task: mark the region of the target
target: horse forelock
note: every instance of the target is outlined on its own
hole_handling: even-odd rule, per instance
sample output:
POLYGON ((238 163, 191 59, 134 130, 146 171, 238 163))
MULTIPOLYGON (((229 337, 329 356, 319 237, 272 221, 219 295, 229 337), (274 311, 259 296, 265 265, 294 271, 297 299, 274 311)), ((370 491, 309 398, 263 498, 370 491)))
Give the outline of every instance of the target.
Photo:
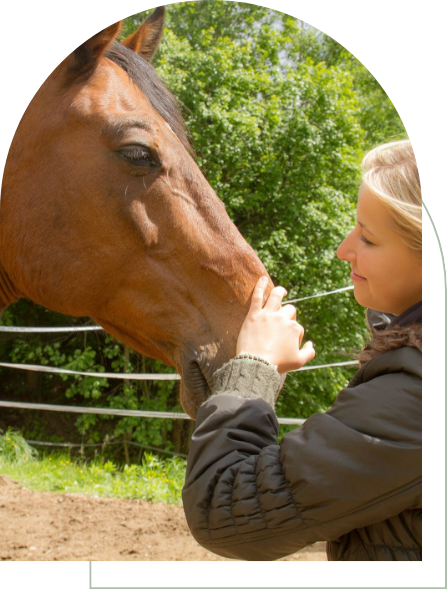
POLYGON ((153 108, 161 115, 184 146, 190 155, 194 156, 194 151, 188 139, 186 130, 177 99, 172 95, 156 72, 152 65, 147 62, 143 57, 115 41, 105 55, 109 59, 124 70, 131 79, 144 94, 153 108))

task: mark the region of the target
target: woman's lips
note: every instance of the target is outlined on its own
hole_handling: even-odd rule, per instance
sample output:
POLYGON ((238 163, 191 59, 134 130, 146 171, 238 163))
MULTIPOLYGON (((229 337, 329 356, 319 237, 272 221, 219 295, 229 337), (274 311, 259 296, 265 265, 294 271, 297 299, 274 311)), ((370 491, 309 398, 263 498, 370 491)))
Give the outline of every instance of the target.
POLYGON ((355 281, 362 282, 366 281, 367 279, 357 274, 353 271, 351 271, 351 275, 350 276, 351 280, 355 281))

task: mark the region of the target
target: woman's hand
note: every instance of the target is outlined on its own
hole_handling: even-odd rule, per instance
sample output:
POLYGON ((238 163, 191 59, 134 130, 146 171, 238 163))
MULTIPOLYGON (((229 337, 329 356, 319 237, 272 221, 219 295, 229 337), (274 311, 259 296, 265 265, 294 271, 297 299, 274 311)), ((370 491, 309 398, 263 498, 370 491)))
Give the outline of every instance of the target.
POLYGON ((263 308, 263 300, 268 281, 267 277, 261 277, 256 286, 253 293, 250 309, 241 329, 238 340, 236 354, 247 353, 258 356, 277 366, 280 373, 298 369, 314 358, 315 354, 312 342, 307 342, 300 348, 304 333, 303 327, 296 322, 296 310, 294 306, 290 305, 281 306, 282 299, 286 294, 286 290, 282 287, 275 287, 271 292, 263 308))

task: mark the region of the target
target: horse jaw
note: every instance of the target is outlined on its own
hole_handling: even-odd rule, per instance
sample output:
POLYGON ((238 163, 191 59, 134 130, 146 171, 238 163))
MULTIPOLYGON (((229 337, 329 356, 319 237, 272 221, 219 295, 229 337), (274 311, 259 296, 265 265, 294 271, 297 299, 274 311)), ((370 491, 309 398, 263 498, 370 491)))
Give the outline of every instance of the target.
MULTIPOLYGON (((22 295, 57 312, 75 316, 90 316, 114 336, 138 352, 165 362, 182 374, 181 399, 184 409, 193 417, 212 389, 210 375, 235 354, 235 340, 248 309, 250 296, 257 279, 267 271, 231 222, 222 203, 206 181, 190 155, 180 119, 168 109, 172 126, 151 105, 151 101, 119 65, 103 55, 113 35, 113 29, 84 43, 83 50, 59 66, 39 90, 26 112, 14 138, 5 169, 0 217, 0 290, 0 308, 22 295), (131 144, 156 145, 162 156, 163 166, 155 171, 147 169, 144 176, 130 163, 123 160, 116 151, 123 146, 122 129, 132 138, 131 144), (75 65, 82 68, 82 57, 92 53, 100 58, 89 76, 69 85, 67 80, 75 65), (46 158, 36 158, 42 144, 46 146, 46 158), (118 108, 120 121, 128 122, 127 126, 116 125, 118 108), (207 355, 200 347, 209 347, 207 355), (2 265, 8 275, 2 276, 2 265)), ((163 87, 146 71, 147 79, 157 90, 163 87)))
POLYGON ((200 405, 207 400, 211 393, 209 386, 200 368, 195 361, 191 361, 190 366, 183 373, 182 380, 180 386, 180 402, 185 412, 194 420, 195 420, 200 405), (189 378, 187 383, 185 377, 189 378))
MULTIPOLYGON (((0 260, 0 317, 4 310, 9 304, 14 302, 21 296, 18 292, 11 280, 9 276, 3 268, 0 260)), ((0 236, 1 234, 1 228, 0 230, 0 236)))

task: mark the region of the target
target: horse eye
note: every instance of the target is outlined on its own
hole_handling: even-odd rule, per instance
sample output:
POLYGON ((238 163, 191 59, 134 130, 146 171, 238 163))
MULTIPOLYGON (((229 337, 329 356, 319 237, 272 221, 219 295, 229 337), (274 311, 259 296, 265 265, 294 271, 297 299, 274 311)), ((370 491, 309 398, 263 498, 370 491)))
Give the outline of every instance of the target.
POLYGON ((119 153, 124 159, 132 164, 143 166, 149 166, 152 168, 157 168, 161 166, 161 161, 158 152, 155 150, 142 145, 132 145, 123 147, 119 151, 119 153))

